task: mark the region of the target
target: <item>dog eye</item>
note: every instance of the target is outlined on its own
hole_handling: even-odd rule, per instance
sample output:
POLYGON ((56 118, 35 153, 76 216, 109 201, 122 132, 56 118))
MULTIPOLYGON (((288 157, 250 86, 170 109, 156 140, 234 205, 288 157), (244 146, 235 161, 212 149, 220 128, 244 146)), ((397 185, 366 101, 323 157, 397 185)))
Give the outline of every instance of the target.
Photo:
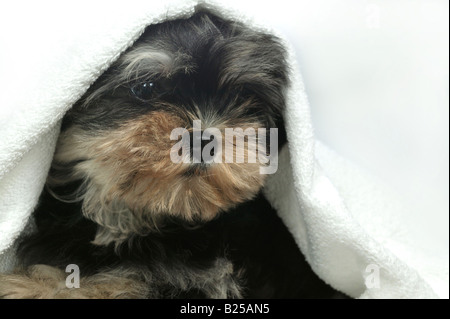
POLYGON ((155 88, 155 83, 153 82, 144 82, 134 85, 131 89, 131 91, 134 96, 141 100, 146 101, 150 100, 153 97, 155 88))

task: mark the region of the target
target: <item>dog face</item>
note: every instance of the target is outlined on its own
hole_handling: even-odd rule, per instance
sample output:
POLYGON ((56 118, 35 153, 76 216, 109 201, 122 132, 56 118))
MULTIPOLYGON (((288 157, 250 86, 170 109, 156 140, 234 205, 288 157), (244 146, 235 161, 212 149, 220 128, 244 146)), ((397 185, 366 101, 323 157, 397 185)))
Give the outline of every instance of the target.
MULTIPOLYGON (((51 188, 60 187, 69 182, 79 181, 81 186, 69 197, 82 202, 84 215, 100 225, 95 242, 99 245, 122 241, 132 234, 143 234, 156 227, 169 215, 192 222, 210 220, 219 213, 254 197, 264 184, 264 175, 260 174, 260 163, 237 162, 205 163, 174 163, 170 156, 175 142, 170 136, 175 128, 183 128, 193 137, 193 122, 200 120, 203 129, 214 127, 223 135, 226 128, 258 129, 282 126, 281 114, 284 107, 284 91, 287 84, 287 74, 284 49, 276 38, 247 28, 240 24, 225 20, 207 12, 199 12, 188 19, 171 21, 149 26, 139 40, 114 63, 90 88, 65 117, 48 183, 51 188)), ((245 143, 228 142, 236 156, 241 150, 247 159, 260 141, 250 134, 244 137, 245 143)))

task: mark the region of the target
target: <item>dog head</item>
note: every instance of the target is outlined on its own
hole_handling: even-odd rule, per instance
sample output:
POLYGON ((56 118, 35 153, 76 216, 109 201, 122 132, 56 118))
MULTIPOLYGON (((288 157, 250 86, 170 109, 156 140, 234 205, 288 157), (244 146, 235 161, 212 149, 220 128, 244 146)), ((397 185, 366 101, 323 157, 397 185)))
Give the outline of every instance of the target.
POLYGON ((225 20, 203 9, 187 19, 180 19, 149 26, 135 44, 123 54, 89 89, 65 116, 48 184, 53 189, 78 180, 80 185, 70 199, 82 201, 83 214, 100 225, 95 242, 99 244, 122 241, 132 234, 143 234, 158 226, 165 217, 172 216, 193 222, 210 220, 219 213, 254 197, 264 184, 265 175, 260 172, 261 164, 247 160, 259 152, 267 153, 268 137, 258 136, 258 129, 283 128, 281 115, 285 104, 284 91, 287 85, 287 71, 283 46, 274 36, 252 30, 239 23, 225 20), (207 147, 203 133, 213 127, 215 134, 209 134, 209 140, 222 140, 213 147, 207 147), (215 161, 206 161, 195 155, 196 146, 202 155, 208 154, 214 157, 215 161), (231 150, 234 161, 225 161, 226 150, 231 150), (225 133, 229 128, 234 129, 234 137, 227 139, 225 133), (181 148, 173 148, 179 137, 183 142, 181 148), (174 129, 181 129, 180 134, 174 136, 174 129), (186 154, 184 146, 192 146, 186 154))

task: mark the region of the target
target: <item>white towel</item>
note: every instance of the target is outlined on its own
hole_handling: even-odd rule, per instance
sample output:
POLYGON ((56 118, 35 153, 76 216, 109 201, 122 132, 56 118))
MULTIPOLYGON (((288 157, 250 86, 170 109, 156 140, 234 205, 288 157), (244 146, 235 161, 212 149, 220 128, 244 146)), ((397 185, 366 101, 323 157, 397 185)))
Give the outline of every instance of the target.
MULTIPOLYGON (((29 4, 26 12, 17 7, 0 13, 2 50, 0 57, 0 81, 2 88, 0 99, 0 253, 0 271, 8 271, 14 263, 13 242, 24 229, 44 184, 59 130, 59 123, 64 114, 98 76, 127 48, 137 39, 147 25, 169 19, 191 15, 199 1, 191 0, 147 1, 102 4, 91 2, 85 7, 79 2, 70 6, 56 2, 49 5, 29 4), (29 28, 15 28, 27 24, 29 28)), ((316 141, 313 134, 308 102, 300 73, 291 48, 285 43, 288 50, 291 81, 285 118, 289 145, 280 152, 278 172, 269 178, 265 193, 293 235, 298 245, 315 272, 325 281, 335 288, 355 298, 437 298, 436 288, 449 283, 439 267, 433 268, 416 253, 415 247, 402 242, 402 214, 394 199, 390 198, 373 182, 337 155, 316 141)), ((236 8, 228 8, 212 1, 200 1, 216 8, 221 14, 276 34, 236 8)))

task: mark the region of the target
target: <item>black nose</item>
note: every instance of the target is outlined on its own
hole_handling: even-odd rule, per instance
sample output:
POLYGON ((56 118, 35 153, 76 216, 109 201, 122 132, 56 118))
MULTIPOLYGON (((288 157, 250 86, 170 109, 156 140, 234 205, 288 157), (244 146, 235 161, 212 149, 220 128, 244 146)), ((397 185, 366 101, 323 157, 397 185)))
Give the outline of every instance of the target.
MULTIPOLYGON (((211 140, 207 139, 206 140, 202 139, 203 131, 200 131, 195 134, 192 132, 190 132, 190 154, 191 158, 193 161, 193 163, 204 163, 204 160, 202 156, 203 152, 203 150, 207 144, 208 144, 215 138, 211 136, 211 140)), ((213 156, 214 156, 214 148, 212 148, 210 154, 208 155, 213 156)))

